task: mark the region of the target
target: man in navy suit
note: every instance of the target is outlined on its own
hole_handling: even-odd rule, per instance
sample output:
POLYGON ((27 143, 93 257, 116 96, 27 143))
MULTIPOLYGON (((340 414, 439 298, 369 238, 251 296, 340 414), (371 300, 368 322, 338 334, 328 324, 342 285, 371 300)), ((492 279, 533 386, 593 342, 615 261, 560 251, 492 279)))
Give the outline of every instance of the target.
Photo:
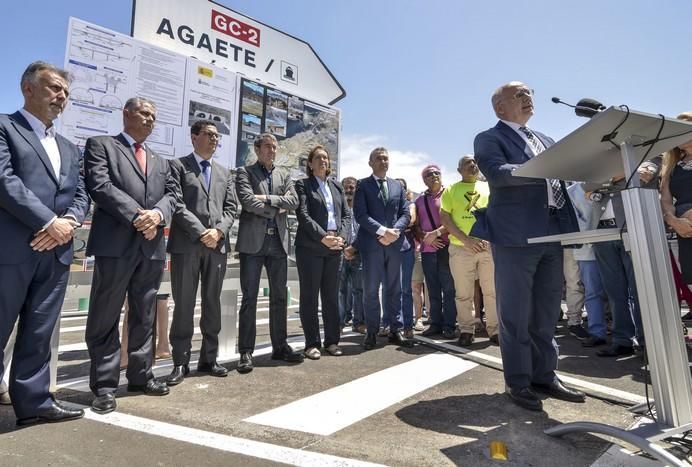
POLYGON ((490 197, 487 210, 477 213, 477 221, 469 234, 490 241, 495 265, 495 281, 503 367, 507 394, 518 405, 531 410, 542 410, 542 402, 535 391, 540 391, 557 398, 573 402, 583 402, 585 397, 583 393, 564 386, 555 374, 557 363, 557 347, 554 340, 554 330, 559 317, 563 276, 563 253, 560 243, 527 244, 528 238, 578 231, 574 212, 563 181, 511 176, 511 172, 555 142, 550 138, 525 126, 534 113, 533 92, 524 83, 514 81, 497 88, 492 97, 493 110, 500 120, 496 126, 477 135, 474 144, 476 160, 490 187, 490 197))
POLYGON ((387 297, 384 301, 387 308, 384 312, 391 318, 389 341, 402 346, 412 346, 412 341, 404 337, 402 330, 403 324, 401 304, 401 287, 400 276, 402 243, 406 241, 405 236, 401 235, 410 222, 409 204, 402 186, 397 180, 386 177, 389 165, 388 151, 382 147, 377 147, 370 153, 369 164, 373 172, 372 176, 359 180, 355 195, 353 209, 354 216, 359 226, 357 248, 361 255, 363 266, 364 294, 364 311, 367 329, 363 344, 365 350, 372 350, 376 344, 376 337, 380 323, 380 309, 379 290, 381 284, 387 297))
POLYGON ((73 252, 72 243, 74 228, 81 224, 89 209, 89 200, 81 171, 81 155, 77 147, 55 131, 53 121, 65 107, 69 92, 68 73, 43 62, 33 62, 21 77, 21 88, 24 99, 24 107, 12 115, 0 115, 0 243, 3 249, 0 259, 0 375, 4 371, 2 353, 15 324, 19 320, 10 375, 9 390, 18 425, 42 422, 53 422, 81 418, 85 412, 64 407, 49 393, 50 375, 49 367, 51 336, 64 299, 73 252))

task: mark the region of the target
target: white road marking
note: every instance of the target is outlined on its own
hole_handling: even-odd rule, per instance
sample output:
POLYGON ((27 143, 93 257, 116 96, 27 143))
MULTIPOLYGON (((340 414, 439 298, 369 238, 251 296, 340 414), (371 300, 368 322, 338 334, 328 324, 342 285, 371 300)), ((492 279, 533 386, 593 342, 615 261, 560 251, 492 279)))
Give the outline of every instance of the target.
POLYGON ((474 368, 477 364, 446 354, 437 353, 421 357, 383 370, 263 413, 248 418, 243 421, 269 426, 327 436, 370 416, 394 404, 474 368))
POLYGON ((248 456, 289 465, 309 467, 325 467, 368 466, 375 467, 381 465, 372 463, 325 454, 292 448, 205 431, 116 412, 104 415, 98 415, 89 410, 85 410, 85 418, 94 421, 118 427, 205 447, 213 448, 221 451, 248 456))

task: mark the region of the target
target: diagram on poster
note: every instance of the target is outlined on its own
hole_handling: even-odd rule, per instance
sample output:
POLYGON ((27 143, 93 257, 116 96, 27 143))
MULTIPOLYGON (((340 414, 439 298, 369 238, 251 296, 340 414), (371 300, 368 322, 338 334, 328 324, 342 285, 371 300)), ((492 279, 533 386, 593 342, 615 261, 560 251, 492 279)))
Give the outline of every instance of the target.
POLYGON ((159 47, 150 45, 126 36, 71 17, 68 33, 65 66, 73 78, 68 105, 61 118, 61 133, 82 148, 87 138, 97 135, 115 135, 122 131, 122 108, 129 97, 140 96, 152 100, 157 106, 157 120, 154 131, 146 143, 160 155, 170 158, 183 157, 191 152, 190 127, 197 120, 204 119, 214 122, 223 136, 215 155, 219 163, 230 168, 235 161, 235 118, 237 77, 235 73, 217 68, 159 47))
POLYGON ((254 140, 263 132, 271 133, 277 138, 278 144, 277 156, 275 160, 276 165, 290 168, 293 178, 304 177, 308 154, 317 145, 323 146, 329 151, 333 175, 338 176, 338 157, 340 122, 338 109, 320 105, 276 89, 242 78, 240 86, 240 107, 241 117, 239 123, 236 166, 238 167, 254 163, 257 159, 253 147, 254 140))

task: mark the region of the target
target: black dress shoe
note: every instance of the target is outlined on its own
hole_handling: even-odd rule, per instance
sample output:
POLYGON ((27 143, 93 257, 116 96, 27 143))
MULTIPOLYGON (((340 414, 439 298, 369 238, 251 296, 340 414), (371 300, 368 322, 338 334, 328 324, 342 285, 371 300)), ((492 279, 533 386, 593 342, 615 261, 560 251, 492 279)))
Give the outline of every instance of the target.
POLYGON ((367 332, 364 338, 362 345, 364 349, 366 351, 374 349, 376 346, 377 337, 375 333, 373 333, 367 332))
POLYGON ((271 359, 276 360, 282 360, 286 362, 299 363, 304 361, 304 354, 300 352, 295 352, 290 346, 286 345, 286 346, 276 352, 272 353, 271 359))
POLYGON ((529 410, 538 411, 542 411, 542 402, 534 392, 528 387, 524 387, 520 388, 506 388, 506 393, 510 398, 514 402, 521 407, 529 410))
POLYGON ((457 343, 458 345, 463 347, 467 347, 473 344, 474 340, 474 334, 470 333, 461 333, 457 343))
POLYGON ((219 377, 226 377, 229 371, 224 367, 220 365, 215 361, 210 364, 198 364, 197 368, 197 372, 208 373, 212 376, 219 377))
POLYGON ((253 369, 253 363, 252 354, 248 352, 242 352, 238 363, 237 370, 239 373, 243 374, 251 372, 253 369))
POLYGON ((438 335, 442 333, 442 329, 439 327, 435 325, 431 325, 420 334, 425 337, 429 337, 438 335))
POLYGON ((601 350, 596 353, 597 356, 604 357, 612 357, 630 355, 634 353, 632 346, 625 346, 617 344, 613 344, 609 347, 601 350))
POLYGON ((607 343, 606 339, 604 338, 593 336, 591 336, 586 339, 582 341, 582 346, 585 347, 594 347, 604 345, 607 343))
POLYGON ((114 394, 110 393, 100 396, 96 396, 91 405, 93 411, 100 414, 104 414, 112 412, 116 409, 117 405, 116 400, 114 394))
POLYGON ((500 335, 496 334, 489 337, 489 342, 493 345, 499 346, 499 336, 500 335))
POLYGON ((398 330, 394 332, 390 332, 388 338, 389 342, 403 347, 413 347, 414 343, 412 340, 406 338, 401 330, 398 330))
POLYGON ((154 378, 152 378, 144 385, 139 385, 127 384, 127 392, 142 392, 147 395, 156 396, 163 396, 169 394, 170 390, 165 382, 158 381, 154 378))
POLYGON ((78 419, 84 417, 84 411, 81 409, 72 409, 62 406, 58 401, 53 401, 50 407, 41 411, 32 417, 21 418, 16 421, 17 426, 25 426, 38 423, 53 423, 78 419))
POLYGON ((167 386, 174 386, 179 384, 183 381, 185 376, 189 374, 189 366, 186 364, 182 365, 175 365, 169 376, 165 379, 167 386))
POLYGON ((565 386, 557 377, 552 383, 546 384, 533 383, 531 387, 536 390, 558 399, 570 402, 575 402, 580 403, 585 402, 585 394, 578 390, 565 386))

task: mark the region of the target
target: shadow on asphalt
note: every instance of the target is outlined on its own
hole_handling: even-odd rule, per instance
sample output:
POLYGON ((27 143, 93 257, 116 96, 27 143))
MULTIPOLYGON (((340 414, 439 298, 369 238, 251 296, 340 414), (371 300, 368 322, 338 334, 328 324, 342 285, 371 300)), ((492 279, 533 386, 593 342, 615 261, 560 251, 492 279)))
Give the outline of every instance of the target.
MULTIPOLYGON (((504 393, 451 396, 439 399, 420 401, 398 410, 395 415, 404 422, 417 428, 469 439, 468 442, 445 448, 440 450, 457 466, 480 465, 495 465, 489 456, 489 443, 496 440, 504 442, 509 449, 509 461, 511 465, 545 465, 546 456, 557 456, 561 459, 570 459, 559 464, 566 466, 577 465, 589 465, 611 445, 605 440, 586 433, 571 434, 562 438, 553 438, 542 433, 545 429, 561 423, 549 417, 546 412, 533 412, 522 409, 511 402, 504 393)), ((497 465, 507 465, 507 463, 497 461, 497 465)))

